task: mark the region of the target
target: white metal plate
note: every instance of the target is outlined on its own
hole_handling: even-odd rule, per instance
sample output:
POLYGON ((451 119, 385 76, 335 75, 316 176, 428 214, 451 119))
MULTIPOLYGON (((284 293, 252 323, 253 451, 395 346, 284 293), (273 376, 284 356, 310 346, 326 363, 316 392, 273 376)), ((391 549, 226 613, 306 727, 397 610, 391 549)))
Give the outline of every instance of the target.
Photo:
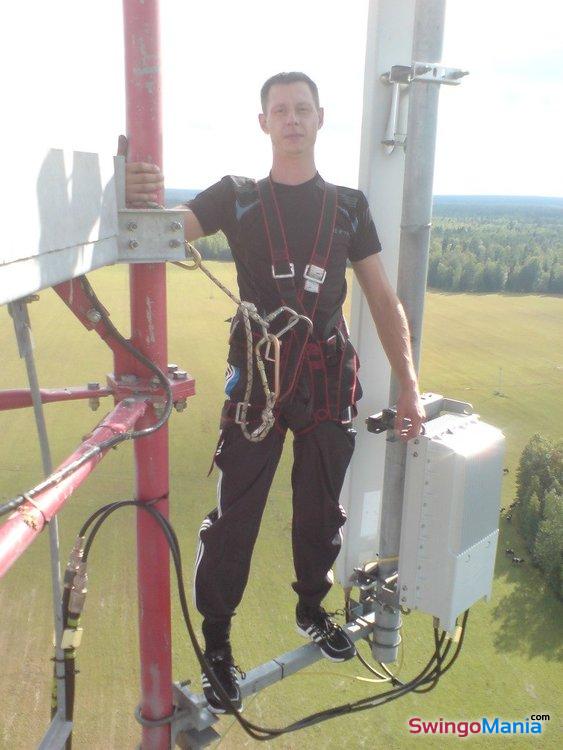
POLYGON ((113 189, 105 190, 114 173, 111 154, 116 152, 118 134, 125 132, 125 109, 123 75, 123 28, 121 3, 59 1, 55 3, 12 3, 6 17, 4 42, 0 47, 0 58, 3 72, 2 85, 5 114, 2 121, 2 185, 0 189, 3 217, 0 239, 0 304, 15 299, 114 261, 117 253, 114 227, 108 228, 105 215, 99 216, 101 207, 115 217, 113 189), (57 205, 58 217, 51 216, 52 205, 57 205), (98 159, 97 153, 109 156, 98 159))
POLYGON ((114 176, 113 157, 101 158, 98 154, 50 149, 45 152, 31 148, 25 161, 26 169, 12 176, 16 183, 14 194, 19 199, 9 206, 9 221, 4 222, 0 246, 0 305, 108 264, 117 261, 117 206, 114 176), (30 197, 30 186, 34 195, 30 197))

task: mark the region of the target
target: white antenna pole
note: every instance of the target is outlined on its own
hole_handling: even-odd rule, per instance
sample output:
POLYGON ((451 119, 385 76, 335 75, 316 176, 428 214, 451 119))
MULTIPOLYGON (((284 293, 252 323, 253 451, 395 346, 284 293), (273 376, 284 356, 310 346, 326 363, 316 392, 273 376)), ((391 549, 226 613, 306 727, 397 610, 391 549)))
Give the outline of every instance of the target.
MULTIPOLYGON (((414 364, 418 371, 420 358, 423 314, 428 260, 439 87, 443 83, 456 83, 463 73, 445 68, 440 64, 445 14, 445 0, 416 0, 398 3, 391 0, 371 0, 368 24, 364 112, 360 176, 360 187, 366 190, 384 250, 382 258, 391 281, 397 280, 397 291, 409 320, 414 364), (406 137, 404 125, 407 102, 408 110, 406 137)), ((354 568, 378 556, 382 561, 379 566, 376 619, 381 629, 374 632, 377 659, 384 662, 395 659, 400 623, 400 592, 385 585, 385 580, 396 578, 401 526, 406 448, 389 432, 386 442, 362 431, 342 497, 350 521, 337 569, 341 583, 350 585, 354 568)), ((380 349, 374 348, 375 333, 366 304, 355 286, 353 298, 352 333, 358 345, 365 394, 359 417, 363 418, 397 401, 398 383, 392 377, 389 391, 381 392, 388 386, 389 368, 380 349)))

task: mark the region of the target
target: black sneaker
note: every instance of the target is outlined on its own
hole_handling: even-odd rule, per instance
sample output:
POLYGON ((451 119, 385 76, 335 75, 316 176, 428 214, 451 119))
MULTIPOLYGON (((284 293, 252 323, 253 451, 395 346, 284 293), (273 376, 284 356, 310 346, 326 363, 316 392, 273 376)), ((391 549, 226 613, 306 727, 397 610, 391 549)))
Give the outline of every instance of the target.
MULTIPOLYGON (((205 658, 212 668, 215 676, 229 697, 235 709, 242 710, 242 700, 237 673, 244 679, 247 675, 234 665, 230 644, 205 653, 205 658)), ((215 691, 207 675, 202 672, 202 685, 204 694, 207 701, 209 710, 213 713, 232 713, 232 708, 224 706, 222 701, 215 691)))
POLYGON ((328 613, 321 607, 310 609, 298 607, 296 611, 296 629, 301 636, 308 637, 319 646, 324 657, 337 662, 349 660, 355 656, 356 652, 355 645, 343 629, 330 619, 330 614, 336 613, 328 613))

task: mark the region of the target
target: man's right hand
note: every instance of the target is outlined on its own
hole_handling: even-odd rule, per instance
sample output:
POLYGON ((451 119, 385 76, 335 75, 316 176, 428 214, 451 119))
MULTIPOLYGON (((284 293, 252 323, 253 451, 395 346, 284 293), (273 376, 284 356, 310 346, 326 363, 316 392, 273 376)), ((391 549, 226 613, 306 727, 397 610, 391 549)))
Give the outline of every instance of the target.
POLYGON ((156 165, 142 162, 135 162, 133 163, 126 163, 126 206, 133 208, 141 208, 150 207, 151 204, 160 204, 162 200, 161 192, 164 186, 164 178, 159 167, 156 165))

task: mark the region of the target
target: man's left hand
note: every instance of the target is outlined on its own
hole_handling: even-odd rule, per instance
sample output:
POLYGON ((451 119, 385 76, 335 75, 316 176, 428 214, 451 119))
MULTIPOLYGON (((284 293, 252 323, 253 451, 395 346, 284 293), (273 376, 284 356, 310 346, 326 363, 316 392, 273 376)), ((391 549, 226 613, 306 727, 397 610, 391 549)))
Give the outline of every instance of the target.
POLYGON ((401 440, 405 442, 419 435, 421 431, 422 424, 425 418, 425 413, 417 386, 413 385, 405 388, 401 388, 397 402, 397 415, 395 421, 395 433, 401 440))

